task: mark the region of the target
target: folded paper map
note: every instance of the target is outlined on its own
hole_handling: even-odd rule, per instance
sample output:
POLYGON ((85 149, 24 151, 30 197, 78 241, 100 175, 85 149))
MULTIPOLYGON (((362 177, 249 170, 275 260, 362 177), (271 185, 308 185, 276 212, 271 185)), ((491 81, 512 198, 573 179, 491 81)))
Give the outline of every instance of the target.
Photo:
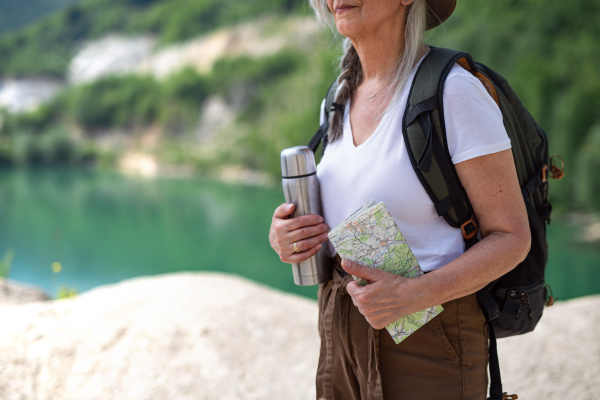
MULTIPOLYGON (((336 227, 328 234, 330 240, 340 257, 370 267, 374 267, 409 278, 418 276, 424 273, 407 243, 392 217, 382 202, 377 203, 371 200, 336 227)), ((438 305, 403 317, 386 327, 397 345, 426 323, 443 311, 442 305, 438 305)), ((354 277, 357 283, 362 286, 368 283, 361 278, 354 277)))

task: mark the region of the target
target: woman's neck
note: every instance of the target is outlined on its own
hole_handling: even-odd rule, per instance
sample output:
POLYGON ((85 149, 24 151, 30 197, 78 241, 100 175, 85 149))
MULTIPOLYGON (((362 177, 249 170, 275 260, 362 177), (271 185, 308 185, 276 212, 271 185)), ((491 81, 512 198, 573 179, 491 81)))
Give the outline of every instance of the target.
POLYGON ((379 81, 387 81, 393 76, 396 69, 398 61, 404 50, 404 41, 402 36, 402 41, 394 41, 397 43, 387 43, 376 40, 361 41, 353 42, 361 62, 363 77, 363 82, 372 80, 379 81))
MULTIPOLYGON (((393 23, 378 27, 367 36, 355 37, 349 37, 355 48, 361 61, 363 77, 362 82, 387 82, 391 81, 398 67, 398 61, 403 55, 405 44, 405 39, 404 16, 402 15, 401 19, 393 23)), ((428 46, 423 46, 417 59, 420 59, 428 50, 428 46)))
POLYGON ((396 70, 398 61, 404 50, 405 37, 404 28, 404 15, 395 21, 385 21, 389 23, 381 25, 374 30, 370 31, 367 36, 355 37, 349 37, 355 48, 361 61, 363 77, 363 81, 388 81, 394 74, 396 70))

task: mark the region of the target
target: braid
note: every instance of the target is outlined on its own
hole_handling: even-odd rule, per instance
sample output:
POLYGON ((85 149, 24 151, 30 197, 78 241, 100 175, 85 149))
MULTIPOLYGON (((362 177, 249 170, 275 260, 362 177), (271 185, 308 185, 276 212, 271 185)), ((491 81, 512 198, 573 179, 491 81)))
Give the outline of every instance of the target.
MULTIPOLYGON (((343 105, 349 100, 353 93, 362 81, 362 66, 357 52, 349 39, 344 39, 344 54, 341 61, 341 73, 338 79, 338 86, 335 97, 335 102, 343 105)), ((330 111, 330 123, 328 132, 329 142, 332 142, 343 135, 343 111, 337 110, 335 111, 330 111)))

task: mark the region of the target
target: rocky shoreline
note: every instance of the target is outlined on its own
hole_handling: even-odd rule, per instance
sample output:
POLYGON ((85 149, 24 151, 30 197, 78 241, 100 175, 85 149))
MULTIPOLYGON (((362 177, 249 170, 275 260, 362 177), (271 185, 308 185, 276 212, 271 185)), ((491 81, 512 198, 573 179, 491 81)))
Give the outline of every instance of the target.
MULTIPOLYGON (((30 302, 17 305, 0 302, 0 398, 4 400, 103 400, 114 399, 165 400, 315 399, 314 380, 318 356, 317 307, 314 301, 277 291, 236 276, 197 272, 139 278, 97 288, 72 299, 30 302)), ((559 303, 548 310, 534 333, 499 341, 501 364, 505 390, 525 399, 591 399, 600 391, 600 344, 597 333, 600 327, 600 296, 591 296, 559 303)))

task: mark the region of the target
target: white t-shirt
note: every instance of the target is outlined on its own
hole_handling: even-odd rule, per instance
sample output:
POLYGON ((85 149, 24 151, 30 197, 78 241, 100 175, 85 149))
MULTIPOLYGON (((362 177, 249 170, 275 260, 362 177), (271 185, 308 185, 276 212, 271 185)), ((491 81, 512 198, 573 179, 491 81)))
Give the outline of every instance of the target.
MULTIPOLYGON (((317 175, 319 179, 325 223, 332 229, 369 200, 382 201, 391 214, 424 271, 435 270, 451 262, 464 252, 464 243, 461 230, 450 226, 443 218, 437 215, 434 205, 413 170, 402 135, 402 122, 410 86, 422 57, 415 67, 398 101, 392 111, 385 114, 373 134, 358 147, 354 146, 349 117, 349 101, 345 108, 343 136, 328 145, 321 161, 317 167, 317 175)), ((451 70, 445 82, 444 93, 444 111, 449 151, 454 164, 480 156, 502 151, 511 148, 510 140, 504 127, 501 113, 497 105, 479 80, 456 64, 451 70)), ((335 251, 330 242, 326 242, 330 256, 335 256, 335 251)), ((323 103, 321 110, 321 124, 324 120, 323 103)))

